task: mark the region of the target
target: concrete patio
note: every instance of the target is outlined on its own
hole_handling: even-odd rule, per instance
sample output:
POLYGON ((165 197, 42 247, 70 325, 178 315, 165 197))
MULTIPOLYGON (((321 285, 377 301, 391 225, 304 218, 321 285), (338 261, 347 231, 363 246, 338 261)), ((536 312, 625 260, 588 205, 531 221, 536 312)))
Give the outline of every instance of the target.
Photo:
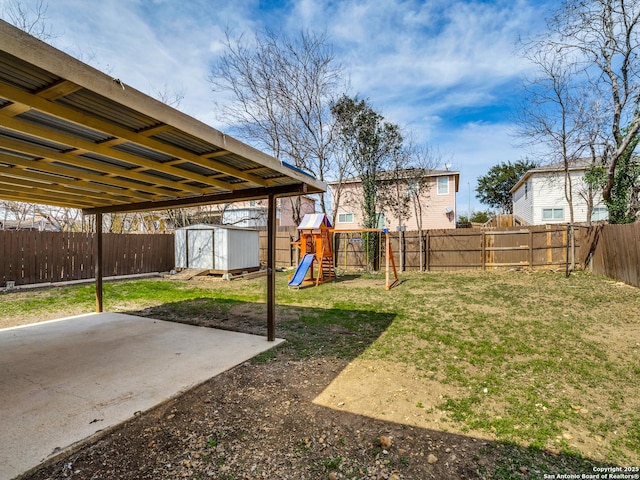
POLYGON ((102 430, 111 427, 243 362, 279 344, 282 340, 270 342, 264 337, 193 326, 121 314, 102 313, 85 315, 9 329, 0 331, 0 478, 13 478, 36 466, 54 455, 102 430))

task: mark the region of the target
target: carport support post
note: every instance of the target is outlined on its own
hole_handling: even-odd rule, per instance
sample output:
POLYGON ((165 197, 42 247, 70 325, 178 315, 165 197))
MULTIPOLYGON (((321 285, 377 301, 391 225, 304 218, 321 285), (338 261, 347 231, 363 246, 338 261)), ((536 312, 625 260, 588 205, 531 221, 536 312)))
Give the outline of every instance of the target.
POLYGON ((275 341, 275 275, 276 237, 276 196, 271 193, 268 197, 268 208, 267 223, 268 227, 267 256, 267 341, 275 341))
POLYGON ((102 217, 102 213, 97 213, 95 220, 96 237, 95 250, 95 265, 96 301, 96 312, 100 313, 103 312, 103 279, 102 272, 103 252, 102 217))

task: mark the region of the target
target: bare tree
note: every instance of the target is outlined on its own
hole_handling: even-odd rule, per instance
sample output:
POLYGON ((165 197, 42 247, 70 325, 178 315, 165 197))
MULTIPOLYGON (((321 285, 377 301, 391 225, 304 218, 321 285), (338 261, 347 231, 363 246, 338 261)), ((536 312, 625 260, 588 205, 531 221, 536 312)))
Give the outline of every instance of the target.
POLYGON ((35 215, 35 205, 21 202, 3 201, 2 206, 4 219, 3 223, 3 227, 5 230, 7 225, 11 224, 13 228, 19 229, 29 226, 28 222, 29 218, 34 219, 35 215))
POLYGON ((190 218, 189 209, 171 209, 163 212, 167 219, 168 223, 171 228, 179 228, 187 226, 191 224, 190 218))
POLYGON ((411 171, 409 152, 403 148, 392 154, 389 164, 390 168, 381 174, 378 188, 376 201, 379 211, 389 212, 393 218, 397 219, 398 223, 397 227, 402 227, 411 214, 411 205, 410 198, 407 194, 408 186, 412 180, 411 176, 416 173, 411 171))
POLYGON ((34 0, 30 2, 21 0, 8 0, 3 9, 2 14, 6 21, 29 34, 45 42, 49 42, 57 36, 52 30, 50 25, 47 21, 47 17, 48 3, 43 0, 34 0))
POLYGON ((406 226, 404 221, 408 220, 411 214, 411 199, 410 188, 413 182, 414 176, 417 172, 410 166, 411 154, 411 150, 404 147, 393 151, 389 163, 390 168, 381 174, 377 194, 377 201, 379 211, 388 212, 398 221, 397 229, 399 234, 399 265, 400 271, 404 271, 404 234, 406 226))
MULTIPOLYGON (((210 80, 214 91, 231 93, 234 101, 219 106, 224 119, 245 140, 267 150, 272 155, 299 168, 313 172, 319 180, 325 181, 334 167, 333 142, 333 126, 330 107, 341 85, 341 70, 326 37, 312 32, 302 32, 295 38, 271 32, 255 34, 252 45, 247 45, 242 37, 233 41, 227 34, 226 51, 213 70, 210 80)), ((294 205, 294 219, 300 221, 300 205, 294 205)), ((323 213, 328 211, 325 199, 321 194, 320 203, 323 213)))
POLYGON ((4 201, 0 203, 0 210, 2 218, 0 222, 2 229, 12 228, 13 229, 35 229, 40 230, 73 231, 77 231, 81 230, 81 221, 82 217, 80 209, 66 208, 35 204, 19 202, 4 201))
POLYGON ((184 88, 180 88, 179 90, 173 90, 165 83, 163 87, 159 89, 152 88, 152 93, 154 97, 163 103, 172 107, 178 110, 181 103, 185 96, 184 88))
POLYGON ((0 204, 0 210, 4 219, 3 225, 6 225, 8 220, 12 220, 14 228, 43 228, 61 231, 81 231, 83 227, 82 218, 82 212, 77 209, 19 202, 3 201, 0 204))
POLYGON ((81 222, 82 214, 81 210, 70 208, 66 208, 42 205, 34 205, 33 207, 36 214, 43 219, 49 228, 59 231, 64 231, 71 232, 81 230, 81 222))
POLYGON ((607 143, 606 133, 604 134, 603 124, 606 120, 602 110, 602 103, 600 98, 597 94, 595 96, 586 84, 579 94, 584 98, 588 98, 587 104, 588 108, 585 109, 585 126, 583 134, 588 153, 585 157, 589 159, 589 168, 585 175, 584 184, 578 192, 579 196, 584 200, 587 206, 587 224, 591 225, 594 208, 594 203, 596 192, 600 193, 601 189, 597 189, 595 183, 589 180, 589 176, 598 168, 603 170, 606 168, 603 163, 605 161, 600 152, 604 151, 607 143))
POLYGON ((537 68, 537 76, 525 84, 526 98, 519 120, 519 135, 528 139, 531 144, 546 146, 547 163, 559 162, 563 167, 564 177, 564 194, 569 207, 569 223, 574 223, 573 183, 571 176, 571 168, 581 156, 587 146, 584 142, 587 123, 585 110, 581 97, 576 95, 577 91, 573 84, 574 67, 566 62, 564 57, 558 57, 545 49, 527 52, 527 56, 537 68))
POLYGON ((603 101, 603 110, 606 114, 606 123, 602 123, 608 131, 608 142, 600 153, 606 166, 606 179, 603 190, 603 197, 608 206, 615 200, 611 197, 616 194, 616 179, 621 178, 618 169, 631 170, 634 164, 628 160, 634 154, 629 147, 633 146, 640 131, 640 3, 635 0, 566 0, 548 23, 548 31, 543 38, 537 39, 534 43, 573 64, 591 83, 592 90, 600 94, 603 101))
POLYGON ((411 201, 418 228, 419 252, 419 268, 420 272, 424 272, 423 219, 423 207, 428 206, 427 202, 430 195, 431 181, 428 174, 443 162, 441 156, 437 151, 426 145, 419 145, 411 144, 408 149, 410 157, 410 162, 415 172, 407 186, 407 193, 411 201))

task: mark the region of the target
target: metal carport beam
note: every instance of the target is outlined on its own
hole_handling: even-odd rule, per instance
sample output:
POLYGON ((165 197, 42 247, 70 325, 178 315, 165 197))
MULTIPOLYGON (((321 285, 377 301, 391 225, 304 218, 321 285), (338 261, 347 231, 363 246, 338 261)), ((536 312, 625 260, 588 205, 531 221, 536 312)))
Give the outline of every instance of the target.
POLYGON ((86 208, 82 210, 85 215, 101 213, 118 213, 161 210, 177 208, 184 208, 214 204, 269 198, 271 196, 296 196, 308 193, 307 184, 294 184, 276 187, 246 189, 223 194, 213 194, 182 198, 163 201, 156 201, 133 203, 122 205, 116 205, 104 207, 86 208))

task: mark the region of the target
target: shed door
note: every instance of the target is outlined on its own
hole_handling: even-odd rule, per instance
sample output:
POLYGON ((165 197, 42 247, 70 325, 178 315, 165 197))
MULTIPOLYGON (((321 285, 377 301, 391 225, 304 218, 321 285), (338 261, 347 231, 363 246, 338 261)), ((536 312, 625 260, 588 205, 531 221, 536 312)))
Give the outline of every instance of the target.
POLYGON ((213 242, 214 230, 194 230, 196 229, 188 231, 188 240, 189 246, 188 250, 189 256, 189 268, 214 269, 213 248, 213 242))

